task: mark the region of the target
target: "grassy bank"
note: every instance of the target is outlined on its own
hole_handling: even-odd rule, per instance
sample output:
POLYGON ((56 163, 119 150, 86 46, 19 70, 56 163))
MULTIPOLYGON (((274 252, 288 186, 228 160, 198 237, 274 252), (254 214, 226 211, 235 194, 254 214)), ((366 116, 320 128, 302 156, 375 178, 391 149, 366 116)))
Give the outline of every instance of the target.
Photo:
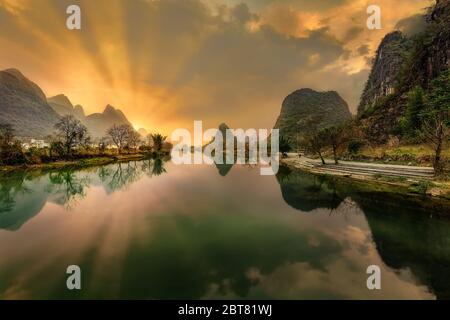
POLYGON ((148 157, 149 155, 142 153, 136 153, 132 154, 110 155, 103 155, 96 157, 86 158, 71 160, 61 160, 47 163, 35 164, 27 164, 15 166, 0 166, 0 173, 7 173, 15 171, 24 170, 34 170, 38 169, 43 170, 66 169, 79 169, 87 167, 105 165, 113 163, 121 162, 136 161, 144 159, 148 157))
MULTIPOLYGON (((385 163, 405 165, 424 166, 432 166, 432 161, 434 152, 430 146, 425 144, 421 144, 419 145, 412 145, 390 146, 387 145, 374 147, 366 146, 354 154, 345 154, 342 159, 344 159, 378 163, 385 163)), ((442 152, 443 161, 450 159, 450 148, 445 148, 442 152)))

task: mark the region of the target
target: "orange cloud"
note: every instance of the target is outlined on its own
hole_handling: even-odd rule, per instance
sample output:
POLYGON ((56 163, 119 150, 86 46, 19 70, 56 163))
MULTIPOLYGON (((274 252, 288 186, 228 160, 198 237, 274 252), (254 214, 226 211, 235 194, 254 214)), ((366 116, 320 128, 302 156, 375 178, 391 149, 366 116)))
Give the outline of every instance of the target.
POLYGON ((284 96, 299 88, 309 86, 319 90, 337 90, 354 109, 367 76, 367 62, 383 36, 392 30, 400 20, 418 13, 431 3, 427 0, 381 0, 383 31, 370 31, 365 28, 367 0, 302 1, 286 0, 239 1, 231 0, 164 0, 156 1, 134 0, 77 0, 0 0, 0 46, 0 69, 16 67, 42 87, 48 96, 63 93, 70 97, 73 103, 83 105, 88 113, 99 112, 109 103, 123 110, 134 124, 169 134, 175 127, 191 127, 194 120, 204 120, 208 126, 216 126, 223 121, 234 127, 272 127, 284 96), (82 9, 82 31, 70 31, 65 28, 66 6, 77 3, 82 9))

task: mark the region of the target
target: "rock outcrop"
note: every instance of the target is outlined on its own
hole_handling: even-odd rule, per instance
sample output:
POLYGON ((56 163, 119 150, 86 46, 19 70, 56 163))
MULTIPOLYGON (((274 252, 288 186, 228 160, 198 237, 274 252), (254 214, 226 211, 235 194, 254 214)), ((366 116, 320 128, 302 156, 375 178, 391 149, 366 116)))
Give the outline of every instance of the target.
POLYGON ((318 127, 323 128, 341 124, 352 117, 347 104, 336 91, 318 92, 311 89, 300 89, 287 96, 283 102, 280 114, 274 128, 280 129, 280 135, 292 141, 296 141, 297 135, 308 131, 308 121, 312 118, 318 119, 318 127))
POLYGON ((429 89, 431 82, 444 71, 450 69, 450 0, 437 0, 435 5, 424 15, 425 25, 424 30, 410 37, 406 37, 398 31, 387 35, 381 43, 374 60, 372 70, 361 98, 358 110, 358 116, 361 120, 359 127, 365 131, 365 135, 368 141, 375 144, 384 144, 395 135, 395 129, 401 117, 405 115, 408 94, 410 90, 417 86, 422 87, 425 91, 429 89))
POLYGON ((405 54, 409 49, 409 43, 400 31, 395 31, 385 36, 377 50, 372 69, 367 82, 363 91, 358 109, 358 114, 362 114, 368 109, 374 106, 380 98, 387 96, 395 92, 397 85, 397 77, 401 67, 405 59, 405 54))

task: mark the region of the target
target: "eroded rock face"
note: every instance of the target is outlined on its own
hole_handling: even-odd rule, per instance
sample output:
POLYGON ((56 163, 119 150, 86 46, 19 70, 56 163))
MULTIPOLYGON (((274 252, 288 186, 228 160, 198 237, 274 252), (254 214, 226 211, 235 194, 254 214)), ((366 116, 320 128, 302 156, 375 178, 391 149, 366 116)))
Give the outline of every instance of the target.
POLYGON ((450 67, 450 0, 437 0, 436 6, 430 9, 426 16, 426 20, 428 23, 427 40, 431 40, 424 53, 420 60, 418 61, 418 65, 415 69, 413 74, 418 75, 422 74, 422 76, 418 77, 422 85, 426 87, 432 79, 438 76, 443 71, 450 67))
POLYGON ((308 122, 313 118, 318 119, 318 128, 323 128, 340 124, 351 118, 351 114, 347 104, 336 91, 318 92, 311 89, 301 89, 292 93, 286 97, 282 105, 281 112, 275 125, 275 128, 280 129, 280 135, 292 141, 296 140, 297 133, 300 134, 308 131, 308 122))
POLYGON ((375 57, 373 66, 364 90, 361 97, 360 103, 358 107, 358 114, 361 114, 369 108, 376 104, 379 99, 395 92, 398 73, 405 58, 405 52, 409 49, 407 40, 400 31, 396 31, 385 36, 378 49, 375 57))
POLYGON ((423 31, 408 38, 398 31, 388 34, 381 43, 377 51, 371 73, 361 97, 360 104, 358 108, 358 116, 362 119, 361 127, 365 128, 365 134, 368 140, 375 143, 385 143, 389 140, 394 128, 398 123, 398 119, 405 114, 408 92, 416 86, 421 86, 425 91, 429 89, 432 80, 450 67, 450 0, 438 0, 434 6, 430 8, 424 17, 425 27, 423 31))

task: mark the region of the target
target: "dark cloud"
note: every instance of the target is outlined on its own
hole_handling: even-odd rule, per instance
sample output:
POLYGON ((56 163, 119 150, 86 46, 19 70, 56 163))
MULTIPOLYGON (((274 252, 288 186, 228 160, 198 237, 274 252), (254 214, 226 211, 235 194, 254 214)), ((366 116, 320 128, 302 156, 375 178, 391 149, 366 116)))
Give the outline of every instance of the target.
POLYGON ((367 45, 360 45, 362 46, 358 47, 356 51, 358 55, 364 56, 368 54, 369 54, 370 50, 369 51, 369 46, 367 45))
POLYGON ((242 3, 235 6, 231 9, 231 13, 234 19, 239 23, 243 25, 244 25, 249 22, 259 20, 257 15, 251 13, 249 8, 246 4, 242 3))
POLYGON ((396 25, 396 29, 400 30, 405 34, 409 36, 411 36, 421 32, 425 30, 426 26, 426 22, 424 18, 423 14, 417 14, 410 17, 400 20, 396 25))
MULTIPOLYGON (((248 0, 244 2, 249 3, 249 7, 255 9, 259 9, 271 4, 284 4, 288 5, 307 11, 311 11, 332 9, 342 5, 348 2, 349 0, 296 0, 248 0)), ((237 4, 244 1, 242 0, 228 0, 227 2, 231 4, 237 4)))
POLYGON ((364 28, 363 28, 359 26, 353 26, 347 30, 342 40, 342 41, 346 43, 353 40, 357 37, 363 32, 364 32, 364 28))

